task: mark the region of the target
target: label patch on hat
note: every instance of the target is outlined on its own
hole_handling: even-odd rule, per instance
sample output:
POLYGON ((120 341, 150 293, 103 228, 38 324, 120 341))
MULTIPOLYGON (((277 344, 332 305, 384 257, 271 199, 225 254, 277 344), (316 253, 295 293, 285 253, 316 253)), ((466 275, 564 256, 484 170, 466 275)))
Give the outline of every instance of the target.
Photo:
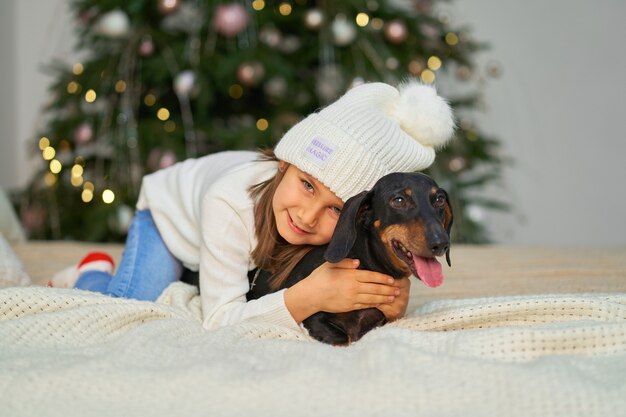
POLYGON ((335 147, 322 138, 316 135, 311 141, 304 151, 305 156, 311 161, 321 168, 324 168, 332 155, 335 151, 335 147))

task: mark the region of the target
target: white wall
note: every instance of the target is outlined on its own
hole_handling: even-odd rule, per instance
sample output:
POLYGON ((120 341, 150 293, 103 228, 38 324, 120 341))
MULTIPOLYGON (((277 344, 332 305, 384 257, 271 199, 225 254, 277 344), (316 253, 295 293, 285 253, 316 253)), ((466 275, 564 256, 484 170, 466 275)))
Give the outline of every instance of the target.
MULTIPOLYGON (((514 158, 516 164, 505 171, 505 190, 496 190, 514 206, 514 212, 506 215, 487 214, 487 219, 494 238, 499 242, 524 244, 626 245, 626 221, 621 217, 626 211, 626 188, 622 183, 626 178, 626 140, 623 127, 626 114, 626 89, 624 79, 626 72, 626 26, 623 22, 626 12, 626 3, 621 0, 599 0, 595 2, 579 0, 455 0, 447 9, 453 23, 470 25, 474 38, 490 42, 492 48, 478 56, 482 69, 490 61, 497 61, 503 70, 502 76, 487 83, 486 92, 487 111, 479 117, 480 129, 502 139, 505 153, 514 158)), ((25 145, 32 138, 50 79, 41 74, 41 66, 53 56, 69 58, 73 44, 67 9, 68 0, 1 0, 0 5, 0 90, 1 96, 0 129, 0 186, 13 187, 23 184, 28 174, 25 145)))
POLYGON ((600 0, 593 2, 581 0, 536 0, 514 1, 490 0, 456 0, 450 14, 453 22, 468 22, 476 39, 490 41, 491 49, 479 57, 481 62, 498 61, 503 70, 501 78, 489 82, 486 93, 487 111, 481 119, 481 127, 503 140, 505 152, 515 159, 515 165, 506 170, 504 195, 515 208, 513 215, 489 217, 491 230, 498 241, 526 244, 561 244, 592 245, 626 244, 626 156, 626 134, 623 127, 626 114, 626 24, 626 2, 619 0, 600 0))
POLYGON ((72 27, 72 18, 69 12, 69 0, 0 0, 0 123, 0 187, 6 189, 18 188, 28 183, 32 153, 28 148, 33 146, 37 127, 42 125, 41 110, 49 99, 47 90, 54 78, 44 72, 44 68, 55 58, 70 60, 72 55, 75 39, 72 27))

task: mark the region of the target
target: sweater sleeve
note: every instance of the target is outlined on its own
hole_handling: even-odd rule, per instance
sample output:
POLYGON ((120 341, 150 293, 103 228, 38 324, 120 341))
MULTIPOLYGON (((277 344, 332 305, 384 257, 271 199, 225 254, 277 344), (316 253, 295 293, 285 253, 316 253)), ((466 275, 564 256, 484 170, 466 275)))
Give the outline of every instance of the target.
POLYGON ((250 255, 254 241, 250 238, 254 233, 241 217, 240 209, 235 207, 228 200, 213 193, 208 193, 203 200, 201 212, 201 239, 199 271, 201 296, 204 320, 203 325, 207 330, 257 317, 273 323, 301 330, 287 309, 284 300, 284 290, 247 302, 246 297, 249 287, 247 274, 250 263, 250 255))

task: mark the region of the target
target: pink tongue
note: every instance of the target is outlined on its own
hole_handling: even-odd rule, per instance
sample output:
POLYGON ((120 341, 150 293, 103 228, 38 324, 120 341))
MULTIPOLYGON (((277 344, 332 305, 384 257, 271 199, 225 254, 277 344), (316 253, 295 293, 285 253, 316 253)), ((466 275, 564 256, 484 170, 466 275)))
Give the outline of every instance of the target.
POLYGON ((413 259, 415 267, 420 279, 429 287, 433 288, 438 286, 442 284, 443 280, 442 266, 441 265, 436 258, 425 258, 414 256, 413 259))

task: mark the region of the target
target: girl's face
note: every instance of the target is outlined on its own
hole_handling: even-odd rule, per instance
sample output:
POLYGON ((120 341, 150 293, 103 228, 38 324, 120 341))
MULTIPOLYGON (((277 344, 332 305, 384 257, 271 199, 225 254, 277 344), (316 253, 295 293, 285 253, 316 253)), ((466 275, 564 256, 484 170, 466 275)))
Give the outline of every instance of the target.
POLYGON ((321 183, 314 178, 294 166, 281 161, 279 166, 281 170, 287 169, 274 194, 272 202, 273 211, 276 221, 278 232, 288 243, 295 245, 322 245, 329 242, 334 230, 343 205, 343 201, 321 183))

